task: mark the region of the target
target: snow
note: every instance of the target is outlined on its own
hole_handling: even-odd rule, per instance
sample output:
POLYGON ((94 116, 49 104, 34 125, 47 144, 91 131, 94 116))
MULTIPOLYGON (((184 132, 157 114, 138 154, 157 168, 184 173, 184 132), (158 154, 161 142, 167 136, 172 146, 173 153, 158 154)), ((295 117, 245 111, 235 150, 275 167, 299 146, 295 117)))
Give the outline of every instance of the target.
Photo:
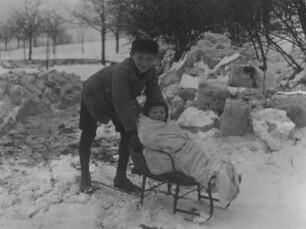
POLYGON ((277 92, 276 95, 306 95, 306 92, 305 91, 297 90, 299 91, 285 92, 277 92))
POLYGON ((183 127, 200 127, 212 126, 215 120, 219 118, 218 117, 214 112, 209 110, 205 111, 200 110, 194 107, 189 107, 182 113, 178 121, 179 125, 183 127))
POLYGON ((221 61, 214 67, 215 68, 211 70, 211 74, 212 73, 218 70, 219 68, 228 64, 231 62, 232 62, 239 58, 240 54, 238 53, 236 53, 230 56, 227 56, 221 59, 221 61))
MULTIPOLYGON (((9 201, 19 201, 19 204, 15 204, 13 209, 5 212, 1 211, 1 228, 53 228, 100 228, 96 225, 104 225, 104 228, 138 228, 142 224, 159 228, 187 228, 194 229, 203 228, 203 225, 185 220, 187 216, 180 214, 172 215, 172 197, 158 193, 152 193, 145 200, 143 208, 139 204, 139 198, 104 187, 92 195, 77 194, 76 176, 78 172, 72 166, 79 159, 75 156, 63 156, 50 165, 53 175, 41 165, 31 168, 21 168, 18 174, 16 165, 3 165, 10 168, 11 173, 15 173, 13 183, 25 183, 20 189, 14 190, 14 194, 2 194, 1 199, 9 201), (31 200, 26 192, 32 190, 43 195, 35 202, 37 206, 31 206, 31 200), (57 185, 51 188, 47 184, 51 176, 56 180, 57 185)), ((212 218, 205 226, 212 228, 300 228, 304 228, 306 221, 304 215, 306 207, 305 200, 305 194, 306 188, 304 176, 306 167, 304 151, 306 146, 306 140, 294 146, 289 141, 287 146, 275 154, 264 154, 262 150, 251 151, 248 146, 251 142, 236 138, 234 139, 227 139, 226 146, 234 150, 232 156, 239 158, 238 167, 244 176, 241 187, 241 193, 237 200, 226 211, 216 207, 212 218), (289 158, 293 160, 292 165, 289 158)), ((115 171, 115 167, 106 163, 91 164, 91 169, 94 180, 100 180, 111 184, 115 171)), ((179 202, 184 206, 205 208, 205 205, 200 205, 190 201, 179 202)), ((140 183, 140 178, 134 175, 129 175, 135 183, 140 183)), ((219 153, 226 153, 228 149, 223 146, 219 153)))
POLYGON ((103 65, 97 64, 77 64, 73 65, 64 65, 62 66, 60 65, 52 67, 49 69, 54 69, 60 72, 63 71, 67 72, 68 73, 73 73, 77 75, 80 75, 82 81, 85 80, 93 74, 103 68, 103 65))
POLYGON ((199 86, 200 80, 200 78, 198 77, 194 77, 190 75, 183 73, 182 75, 182 79, 181 79, 179 87, 182 88, 192 88, 197 90, 199 86))
MULTIPOLYGON (((87 228, 132 229, 136 228, 191 229, 209 228, 218 229, 306 229, 306 182, 305 178, 306 170, 306 128, 297 129, 292 140, 284 141, 281 150, 271 153, 265 153, 265 146, 252 136, 236 137, 222 137, 215 133, 208 136, 200 132, 198 136, 207 150, 223 155, 230 155, 242 175, 241 193, 226 211, 216 206, 213 217, 204 225, 197 223, 197 219, 178 213, 172 214, 173 197, 158 193, 152 193, 145 198, 144 205, 140 206, 138 197, 103 187, 91 195, 82 194, 78 193, 79 169, 77 151, 71 155, 63 155, 46 164, 43 162, 32 165, 25 159, 19 159, 1 157, 0 165, 0 228, 6 229, 71 228, 87 228)), ((57 58, 72 58, 76 57, 85 58, 98 58, 99 47, 93 43, 86 45, 85 54, 80 54, 80 45, 58 48, 57 58)), ((116 168, 114 163, 95 161, 91 163, 92 179, 112 184, 116 168)), ((91 64, 83 65, 77 65, 55 66, 54 68, 61 71, 73 72, 85 79, 104 66, 91 64)), ((190 200, 183 200, 178 203, 187 208, 195 207, 205 211, 207 202, 200 204, 195 202, 195 196, 190 200)), ((117 56, 111 47, 107 55, 111 60, 119 60, 128 55, 128 48, 117 56)), ((19 52, 12 51, 6 56, 1 52, 1 59, 22 57, 19 52)), ((113 128, 107 128, 109 138, 118 138, 113 128)), ((136 175, 127 174, 135 183, 140 184, 141 178, 136 175)), ((99 136, 103 136, 104 127, 99 128, 99 136)), ((42 54, 37 51, 37 58, 45 58, 42 54)), ((0 72, 5 72, 9 70, 0 67, 0 72)), ((76 132, 76 138, 81 132, 76 132)), ((99 137, 99 141, 105 140, 99 137)))

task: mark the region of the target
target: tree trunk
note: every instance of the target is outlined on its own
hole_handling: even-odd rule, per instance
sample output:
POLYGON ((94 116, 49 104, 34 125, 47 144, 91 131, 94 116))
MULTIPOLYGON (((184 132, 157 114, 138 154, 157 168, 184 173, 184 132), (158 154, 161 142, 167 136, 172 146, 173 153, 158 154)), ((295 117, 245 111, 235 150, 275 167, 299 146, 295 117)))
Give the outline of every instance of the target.
POLYGON ((119 31, 116 31, 115 35, 116 43, 116 53, 119 53, 119 39, 120 39, 119 35, 119 31))
POLYGON ((102 47, 101 54, 101 64, 104 65, 105 65, 106 62, 105 57, 105 45, 106 31, 104 27, 101 29, 101 47, 102 45, 101 49, 102 47))
POLYGON ((8 51, 8 40, 6 38, 5 43, 5 51, 8 51))
POLYGON ((81 38, 81 53, 83 54, 85 52, 84 45, 84 32, 82 29, 81 38))
POLYGON ((38 47, 37 37, 35 37, 37 36, 33 37, 32 42, 33 40, 33 46, 31 47, 38 47))
POLYGON ((20 49, 20 39, 21 38, 17 37, 17 49, 20 49))
POLYGON ((52 52, 54 60, 56 59, 56 47, 57 43, 56 42, 56 38, 53 37, 52 42, 52 52))
POLYGON ((256 47, 256 43, 254 41, 253 37, 251 37, 251 42, 253 46, 254 52, 255 50, 256 59, 259 59, 259 56, 258 51, 256 47))
POLYGON ((102 8, 102 13, 100 13, 101 25, 101 41, 102 45, 101 43, 102 48, 101 53, 102 51, 101 56, 101 64, 104 65, 106 64, 105 53, 105 49, 106 35, 106 31, 105 14, 105 9, 104 0, 101 0, 102 8))
POLYGON ((25 61, 26 59, 26 41, 27 40, 23 39, 23 55, 25 61))
POLYGON ((49 36, 47 37, 46 48, 46 58, 45 65, 47 70, 48 70, 49 64, 49 36))
POLYGON ((32 40, 33 38, 30 34, 29 39, 29 51, 28 60, 32 60, 32 40))
POLYGON ((182 54, 186 51, 190 51, 185 49, 187 48, 187 42, 188 44, 186 37, 182 36, 178 36, 176 43, 176 49, 175 58, 174 56, 175 61, 178 61, 182 56, 182 54))

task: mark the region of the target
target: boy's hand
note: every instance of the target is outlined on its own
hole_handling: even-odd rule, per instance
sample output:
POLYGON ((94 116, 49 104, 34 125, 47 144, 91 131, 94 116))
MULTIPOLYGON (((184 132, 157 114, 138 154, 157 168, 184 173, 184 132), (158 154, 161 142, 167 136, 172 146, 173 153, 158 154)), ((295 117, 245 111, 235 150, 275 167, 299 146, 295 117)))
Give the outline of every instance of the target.
POLYGON ((138 101, 134 100, 133 100, 132 104, 133 110, 135 115, 137 116, 142 113, 142 108, 138 101))

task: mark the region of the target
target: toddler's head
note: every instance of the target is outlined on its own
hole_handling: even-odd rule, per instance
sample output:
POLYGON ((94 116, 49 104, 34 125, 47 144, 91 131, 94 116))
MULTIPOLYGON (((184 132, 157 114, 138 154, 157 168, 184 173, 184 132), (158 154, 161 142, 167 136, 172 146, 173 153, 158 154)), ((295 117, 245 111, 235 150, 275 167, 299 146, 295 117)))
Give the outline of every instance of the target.
POLYGON ((166 122, 168 118, 168 109, 167 105, 163 102, 156 102, 152 103, 146 103, 143 110, 143 114, 150 118, 154 120, 158 120, 166 122))

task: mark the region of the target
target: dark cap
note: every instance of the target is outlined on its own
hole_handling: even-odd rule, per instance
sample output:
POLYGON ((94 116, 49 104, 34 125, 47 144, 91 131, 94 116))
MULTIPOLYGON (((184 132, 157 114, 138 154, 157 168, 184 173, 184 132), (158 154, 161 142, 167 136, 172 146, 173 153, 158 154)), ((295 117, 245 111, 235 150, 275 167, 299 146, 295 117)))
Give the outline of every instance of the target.
POLYGON ((152 54, 158 54, 158 45, 155 41, 146 39, 136 39, 138 40, 134 40, 132 44, 131 52, 147 53, 152 54))

